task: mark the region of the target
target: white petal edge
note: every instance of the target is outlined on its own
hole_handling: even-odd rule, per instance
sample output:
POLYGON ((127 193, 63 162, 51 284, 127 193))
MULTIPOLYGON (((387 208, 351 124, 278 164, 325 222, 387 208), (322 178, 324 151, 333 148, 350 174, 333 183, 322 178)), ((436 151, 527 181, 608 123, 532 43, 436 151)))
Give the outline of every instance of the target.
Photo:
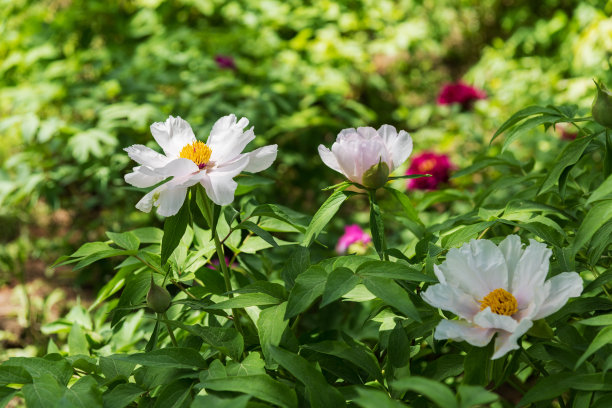
POLYGON ((221 118, 214 124, 210 134, 206 143, 212 150, 210 160, 217 163, 222 163, 234 160, 255 137, 253 128, 243 131, 249 122, 247 118, 242 118, 236 122, 236 116, 232 114, 221 118))
POLYGON ((207 172, 201 172, 199 176, 201 183, 205 189, 208 196, 216 205, 227 205, 233 202, 237 183, 232 179, 236 176, 249 164, 249 158, 244 155, 232 163, 225 166, 213 169, 207 172))
POLYGON ((518 349, 520 347, 517 340, 529 330, 533 324, 531 320, 523 320, 512 333, 508 332, 499 332, 496 338, 494 348, 494 353, 491 358, 493 360, 497 359, 503 356, 512 350, 518 349))
POLYGON ((318 147, 318 151, 321 158, 325 165, 338 172, 346 176, 342 170, 334 154, 328 148, 321 144, 318 147))
POLYGON ((165 176, 159 175, 150 171, 145 167, 141 166, 133 167, 133 172, 129 173, 124 176, 124 180, 129 184, 136 187, 141 188, 145 188, 150 187, 164 180, 165 176))
POLYGON ((162 167, 169 163, 171 159, 151 149, 146 146, 137 144, 124 148, 130 158, 135 161, 139 164, 155 169, 156 168, 162 167))
POLYGON ((398 134, 396 128, 390 125, 383 125, 379 128, 378 132, 383 139, 391 156, 393 165, 391 172, 403 164, 408 158, 412 152, 413 148, 413 142, 410 134, 402 130, 398 134))
POLYGON ((264 170, 270 167, 276 158, 277 154, 278 147, 275 143, 274 145, 270 145, 264 146, 253 151, 245 154, 249 159, 247 166, 242 170, 247 172, 256 173, 264 170))
POLYGON ((544 284, 549 268, 549 259, 552 254, 551 250, 547 248, 545 244, 530 239, 530 243, 523 252, 515 268, 511 285, 511 291, 517 300, 519 308, 523 308, 532 302, 535 291, 544 284))
POLYGON ((188 122, 177 116, 177 117, 170 116, 165 122, 157 122, 151 125, 150 129, 153 136, 165 153, 170 158, 175 158, 179 156, 180 152, 183 147, 196 141, 195 136, 188 122))
POLYGON ((508 271, 508 281, 510 285, 509 291, 512 292, 513 277, 515 273, 516 266, 521 258, 523 251, 522 244, 519 235, 509 235, 499 244, 499 248, 503 255, 505 260, 508 271))
POLYGON ((496 314, 491 311, 490 307, 488 307, 476 314, 473 319, 473 323, 481 327, 491 329, 496 329, 503 330, 509 332, 514 332, 519 324, 517 321, 510 316, 496 314))
POLYGON ((428 287, 426 291, 422 293, 423 300, 432 306, 435 307, 452 312, 452 313, 467 320, 471 320, 480 310, 480 306, 473 297, 463 292, 459 289, 445 284, 437 284, 428 287))
POLYGON ((564 272, 549 279, 545 284, 550 288, 548 297, 543 302, 539 309, 534 316, 534 320, 544 318, 561 309, 571 297, 579 297, 583 289, 583 281, 579 274, 575 272, 564 272))
POLYGON ((437 326, 434 333, 434 339, 439 340, 449 339, 456 341, 465 341, 474 346, 481 347, 485 346, 489 343, 495 332, 494 330, 481 328, 462 321, 441 320, 437 326))

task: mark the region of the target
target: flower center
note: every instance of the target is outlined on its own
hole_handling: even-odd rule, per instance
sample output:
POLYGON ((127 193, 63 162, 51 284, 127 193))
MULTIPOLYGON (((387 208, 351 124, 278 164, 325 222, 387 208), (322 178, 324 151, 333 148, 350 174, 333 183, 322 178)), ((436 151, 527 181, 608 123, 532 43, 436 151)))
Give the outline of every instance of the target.
POLYGON ((517 299, 510 293, 504 289, 498 288, 486 295, 481 302, 480 310, 484 310, 485 308, 490 307, 492 312, 496 314, 510 316, 518 311, 517 299))
POLYGON ((422 162, 419 167, 421 167, 418 169, 422 172, 427 172, 431 170, 435 167, 436 163, 435 160, 431 159, 427 159, 422 162))
POLYGON ((185 158, 193 161, 201 170, 205 167, 210 159, 212 151, 206 144, 200 141, 196 141, 183 147, 179 155, 180 158, 185 158))

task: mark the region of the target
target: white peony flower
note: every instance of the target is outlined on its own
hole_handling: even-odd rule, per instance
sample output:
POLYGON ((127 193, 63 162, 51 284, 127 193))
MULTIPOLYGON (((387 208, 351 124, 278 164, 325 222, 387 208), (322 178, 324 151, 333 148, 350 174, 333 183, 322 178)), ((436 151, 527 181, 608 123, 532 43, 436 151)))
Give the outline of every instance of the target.
POLYGON ((532 325, 534 320, 545 318, 560 309, 570 298, 579 296, 582 291, 582 278, 575 272, 565 272, 546 280, 551 252, 544 244, 530 239, 530 245, 523 248, 518 235, 510 235, 497 246, 489 240, 473 240, 459 248, 450 249, 444 263, 434 266, 435 273, 440 283, 429 287, 422 295, 423 299, 432 306, 449 311, 458 316, 460 320, 442 320, 435 329, 434 339, 464 340, 475 346, 486 346, 497 332, 492 359, 496 359, 519 347, 517 341, 532 325))
POLYGON ((343 174, 349 180, 369 188, 377 188, 382 186, 387 180, 388 175, 405 162, 412 151, 412 140, 409 134, 402 130, 398 133, 394 127, 389 125, 382 125, 378 131, 370 127, 351 128, 342 130, 338 135, 330 150, 323 145, 319 145, 318 150, 323 162, 329 167, 343 174))
POLYGON ((233 178, 243 171, 252 172, 259 172, 269 167, 277 156, 277 145, 264 146, 249 153, 241 153, 247 144, 255 138, 253 128, 243 131, 249 122, 245 117, 237 121, 234 114, 220 118, 214 125, 206 143, 197 141, 189 124, 179 117, 170 117, 164 122, 154 123, 151 127, 152 135, 165 153, 161 154, 143 145, 134 145, 124 149, 139 166, 133 168, 133 172, 125 176, 126 182, 140 188, 150 187, 169 177, 173 178, 145 195, 135 206, 140 210, 148 213, 154 205, 159 215, 168 217, 176 214, 183 204, 188 188, 200 182, 210 199, 218 205, 226 205, 232 203, 237 185, 233 178))

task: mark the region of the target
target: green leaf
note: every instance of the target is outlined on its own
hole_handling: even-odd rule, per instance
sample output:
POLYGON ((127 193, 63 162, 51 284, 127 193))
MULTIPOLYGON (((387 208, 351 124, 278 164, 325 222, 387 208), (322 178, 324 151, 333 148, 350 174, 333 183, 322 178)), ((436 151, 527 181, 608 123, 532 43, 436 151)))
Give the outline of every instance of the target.
POLYGON ((275 297, 262 293, 247 293, 212 305, 206 306, 206 309, 217 310, 236 308, 243 308, 253 306, 259 306, 274 305, 279 303, 282 301, 275 297))
POLYGON ((101 356, 99 360, 99 365, 103 375, 108 381, 118 378, 128 379, 131 376, 132 372, 136 365, 136 363, 127 362, 118 360, 103 356, 101 356))
POLYGON ((522 407, 531 404, 535 402, 549 400, 559 396, 570 388, 572 389, 586 391, 608 391, 612 390, 612 374, 603 375, 602 373, 582 374, 576 374, 568 372, 563 372, 545 377, 541 377, 537 384, 527 391, 517 406, 522 407))
POLYGON ((598 188, 594 190, 585 204, 588 205, 596 201, 599 201, 605 199, 612 199, 612 175, 610 175, 598 188))
POLYGON ((525 135, 528 131, 533 129, 543 124, 554 123, 558 122, 561 119, 559 115, 555 113, 550 114, 545 114, 535 117, 528 119, 522 123, 511 130, 507 135, 504 141, 501 152, 506 151, 509 145, 515 140, 519 137, 525 135))
POLYGON ((271 351, 272 357, 282 366, 301 382, 306 386, 306 394, 312 408, 342 407, 346 405, 344 398, 337 389, 328 384, 322 373, 302 357, 281 348, 272 346, 271 351))
POLYGON ((138 250, 140 243, 140 241, 136 235, 132 232, 128 231, 129 232, 118 233, 110 232, 106 232, 106 234, 114 243, 123 248, 129 250, 138 250))
POLYGON ((145 353, 139 353, 127 355, 123 354, 117 354, 109 356, 107 358, 151 367, 168 368, 196 368, 203 369, 208 366, 200 354, 196 350, 189 348, 180 348, 167 348, 155 350, 145 353))
POLYGON ((20 390, 14 389, 13 388, 0 386, 0 407, 4 407, 8 406, 9 403, 20 390))
MULTIPOLYGON (((372 379, 376 379, 382 384, 384 381, 378 361, 374 355, 368 348, 357 343, 349 344, 345 342, 329 340, 316 343, 303 345, 303 347, 321 353, 335 356, 348 361, 367 372, 372 379)), ((406 354, 404 349, 402 353, 406 354)))
POLYGON ((459 227, 458 229, 449 234, 443 236, 441 243, 444 248, 449 248, 458 247, 472 239, 474 239, 483 231, 496 223, 494 219, 493 221, 487 221, 469 225, 459 227))
POLYGON ((410 299, 408 293, 392 279, 377 277, 364 277, 363 282, 366 288, 373 294, 382 300, 387 304, 395 308, 407 316, 421 323, 421 320, 418 311, 410 299))
POLYGON ((540 195, 550 190, 559 180, 564 170, 568 167, 576 164, 584 152, 595 136, 596 135, 592 135, 577 139, 565 146, 565 147, 559 154, 555 160, 552 168, 548 170, 546 179, 543 182, 537 194, 540 195))
POLYGON ((370 228, 372 233, 372 237, 375 248, 380 258, 383 259, 383 254, 386 249, 386 244, 384 230, 384 224, 380 207, 376 201, 375 195, 376 193, 371 191, 369 194, 370 212, 370 228))
POLYGON ((103 395, 103 404, 104 408, 123 408, 127 406, 137 399, 141 395, 147 391, 134 384, 130 383, 125 383, 123 384, 119 384, 103 395))
POLYGON ((336 300, 353 289, 360 281, 359 277, 353 273, 350 269, 343 267, 333 269, 327 278, 320 306, 321 308, 336 300))
POLYGON ((3 363, 2 362, 2 367, 18 367, 26 370, 34 380, 42 377, 46 375, 50 375, 55 378, 56 382, 60 385, 66 385, 72 376, 73 370, 70 364, 64 358, 57 354, 51 354, 41 358, 37 357, 33 358, 17 357, 13 357, 3 363))
POLYGON ((253 375, 266 374, 265 364, 258 352, 251 352, 240 362, 232 361, 228 362, 226 369, 227 376, 242 376, 253 375))
POLYGON ((582 355, 577 361, 574 368, 575 370, 589 357, 597 351, 606 345, 612 343, 612 326, 610 326, 602 329, 595 337, 586 350, 582 355))
POLYGON ((317 298, 323 294, 327 278, 327 273, 323 267, 316 265, 309 268, 297 277, 295 284, 289 295, 285 319, 293 317, 306 310, 314 301, 317 298))
POLYGON ((344 201, 346 200, 351 196, 355 194, 354 192, 343 192, 349 185, 342 185, 335 190, 332 194, 322 205, 313 217, 305 233, 302 243, 303 246, 309 247, 323 229, 335 215, 344 201))
POLYGON ((183 379, 181 380, 175 381, 165 385, 161 390, 160 393, 157 397, 155 403, 154 408, 182 408, 187 406, 191 399, 191 390, 193 386, 193 381, 189 379, 183 379))
POLYGON ((285 408, 297 408, 298 404, 295 391, 290 388, 286 385, 276 381, 267 375, 253 375, 251 376, 243 376, 219 378, 201 380, 200 386, 208 390, 237 392, 247 394, 269 403, 285 408))
POLYGON ((0 365, 0 386, 11 384, 25 384, 32 383, 33 380, 32 377, 26 369, 22 367, 18 366, 10 366, 0 365))
POLYGON ((585 217, 578 230, 572 247, 572 251, 575 255, 586 243, 590 241, 593 235, 606 223, 612 219, 612 200, 606 200, 597 203, 591 208, 585 217))
POLYGON ((264 309, 260 313, 257 322, 257 329, 263 354, 270 367, 272 362, 270 350, 271 346, 279 346, 283 334, 289 323, 289 321, 284 318, 286 312, 287 302, 283 302, 282 304, 264 309))
POLYGON ((492 403, 498 400, 499 396, 492 392, 487 390, 481 386, 475 386, 461 384, 458 388, 458 394, 460 397, 460 408, 471 408, 474 406, 484 405, 492 403))
POLYGON ((558 112, 551 108, 539 106, 530 106, 519 111, 514 114, 505 122, 500 127, 495 133, 490 142, 490 145, 497 137, 520 121, 530 116, 538 114, 545 114, 554 115, 558 112))
POLYGON ((281 275, 286 284, 286 288, 289 290, 294 286, 296 278, 310 266, 310 257, 308 248, 301 246, 296 246, 296 247, 283 267, 281 275))
POLYGON ((87 340, 79 324, 74 322, 70 331, 68 338, 69 353, 71 356, 80 354, 83 355, 89 355, 89 348, 87 340))
MULTIPOLYGON (((189 207, 188 202, 184 204, 176 215, 166 218, 164 225, 164 233, 161 246, 161 265, 164 266, 171 255, 179 244, 186 230, 189 219, 189 207)), ((188 197, 186 197, 186 201, 188 201, 188 197)))
POLYGON ((278 247, 278 245, 271 234, 264 230, 254 223, 250 221, 243 221, 235 228, 246 229, 252 232, 274 247, 278 247))
POLYGON ((412 391, 420 394, 428 398, 441 408, 458 408, 458 405, 454 395, 449 388, 445 385, 427 378, 415 376, 399 379, 392 384, 397 389, 405 391, 412 391))
POLYGON ((81 378, 68 389, 65 392, 63 396, 58 403, 58 406, 64 407, 85 408, 89 408, 102 407, 103 402, 101 392, 97 382, 93 376, 86 376, 81 378))
POLYGON ((612 326, 612 314, 607 314, 605 315, 601 315, 586 319, 576 322, 583 325, 596 326, 612 326))
POLYGON ((249 401, 251 397, 250 395, 243 395, 233 398, 221 398, 217 396, 213 395, 199 395, 195 397, 195 398, 190 407, 191 408, 246 408, 249 401))
POLYGON ((52 375, 46 373, 34 379, 33 383, 24 385, 21 390, 25 398, 26 404, 28 408, 44 408, 53 407, 57 405, 64 394, 67 390, 65 386, 60 385, 52 375))
POLYGON ((387 393, 381 390, 370 387, 360 386, 349 386, 341 388, 343 395, 354 404, 362 408, 406 408, 406 405, 397 400, 393 400, 387 393))
POLYGON ((204 342, 223 353, 228 355, 234 360, 238 361, 241 357, 244 349, 244 340, 241 334, 236 330, 232 328, 213 327, 196 325, 187 325, 182 323, 182 322, 170 320, 164 320, 164 322, 187 331, 192 334, 198 336, 204 340, 204 342))
POLYGON ((410 358, 410 353, 406 351, 410 349, 410 341, 400 320, 398 319, 393 330, 391 332, 389 336, 387 351, 388 353, 388 361, 394 368, 400 368, 408 365, 410 358))
POLYGON ((395 200, 399 202, 401 206, 404 211, 404 215, 419 226, 416 236, 421 237, 424 231, 424 226, 422 222, 419 217, 418 213, 414 207, 408 196, 402 192, 389 186, 385 186, 384 188, 391 193, 395 200))
POLYGON ((358 267, 357 274, 363 277, 373 277, 388 278, 418 282, 427 282, 434 283, 438 280, 434 278, 416 271, 411 267, 401 263, 397 263, 386 261, 381 261, 375 260, 373 261, 369 261, 358 267))

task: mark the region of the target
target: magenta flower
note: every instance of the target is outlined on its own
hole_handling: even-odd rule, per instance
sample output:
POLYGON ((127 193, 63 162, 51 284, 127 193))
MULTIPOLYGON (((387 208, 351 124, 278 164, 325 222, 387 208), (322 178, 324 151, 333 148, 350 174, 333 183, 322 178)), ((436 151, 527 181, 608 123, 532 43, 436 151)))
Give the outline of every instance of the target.
MULTIPOLYGON (((219 260, 217 258, 210 260, 208 266, 207 264, 207 268, 211 269, 216 270, 220 268, 220 264, 219 260)), ((230 268, 235 268, 239 265, 235 262, 231 264, 230 263, 230 258, 226 256, 225 257, 225 264, 230 268)))
POLYGON ((485 92, 460 81, 458 82, 444 85, 439 94, 437 100, 438 105, 448 105, 458 103, 462 105, 462 109, 467 110, 472 106, 473 102, 479 99, 483 99, 487 96, 485 92))
POLYGON ((439 184, 448 182, 450 175, 450 171, 453 167, 447 155, 443 154, 439 154, 432 152, 423 152, 413 158, 409 168, 406 172, 406 175, 417 174, 429 174, 432 176, 413 179, 409 179, 407 185, 407 189, 436 190, 439 184))
POLYGON ((567 123, 558 123, 554 125, 556 131, 559 133, 561 140, 571 141, 576 139, 578 133, 571 126, 571 124, 567 123))
POLYGON ((236 68, 235 62, 234 59, 230 56, 220 55, 216 55, 214 59, 217 65, 220 69, 224 69, 235 70, 236 68))
POLYGON ((354 249, 355 250, 350 252, 356 252, 365 253, 365 246, 372 240, 369 234, 360 228, 358 224, 349 225, 344 227, 344 234, 340 238, 337 244, 336 248, 336 252, 340 254, 345 253, 350 249, 354 249))

